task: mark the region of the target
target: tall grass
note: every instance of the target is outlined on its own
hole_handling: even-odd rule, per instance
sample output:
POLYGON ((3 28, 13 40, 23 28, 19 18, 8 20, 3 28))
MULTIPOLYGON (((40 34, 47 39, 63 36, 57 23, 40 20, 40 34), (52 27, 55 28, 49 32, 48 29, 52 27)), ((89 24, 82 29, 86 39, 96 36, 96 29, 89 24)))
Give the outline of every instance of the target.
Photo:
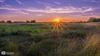
POLYGON ((10 51, 15 52, 15 55, 13 56, 100 56, 100 30, 100 26, 88 26, 84 24, 79 23, 73 24, 64 24, 64 28, 62 29, 65 29, 61 32, 60 33, 60 38, 55 38, 55 34, 50 31, 53 29, 49 28, 51 26, 46 24, 31 24, 27 25, 27 24, 18 25, 14 24, 10 25, 0 25, 0 50, 10 51))

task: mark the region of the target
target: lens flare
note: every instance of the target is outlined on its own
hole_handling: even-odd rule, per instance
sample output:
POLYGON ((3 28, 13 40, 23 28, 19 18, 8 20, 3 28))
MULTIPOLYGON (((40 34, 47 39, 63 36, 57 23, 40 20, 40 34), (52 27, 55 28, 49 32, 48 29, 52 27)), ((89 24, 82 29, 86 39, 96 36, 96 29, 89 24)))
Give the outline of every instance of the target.
POLYGON ((61 26, 61 19, 59 18, 56 18, 52 19, 53 24, 52 22, 53 28, 55 30, 56 30, 60 28, 61 26))
POLYGON ((60 37, 63 27, 62 26, 62 22, 61 18, 55 18, 51 20, 53 21, 52 22, 53 32, 55 37, 60 37))

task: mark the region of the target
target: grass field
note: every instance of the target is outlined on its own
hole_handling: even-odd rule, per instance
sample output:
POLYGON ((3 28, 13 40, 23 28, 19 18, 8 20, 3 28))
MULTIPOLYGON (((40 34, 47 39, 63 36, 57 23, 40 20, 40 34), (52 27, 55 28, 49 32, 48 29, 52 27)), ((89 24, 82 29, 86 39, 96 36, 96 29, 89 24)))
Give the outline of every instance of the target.
POLYGON ((53 25, 52 27, 50 23, 38 23, 26 24, 22 24, 18 23, 20 24, 12 23, 14 24, 10 23, 8 24, 6 23, 1 23, 0 26, 0 51, 14 52, 14 54, 10 56, 100 56, 100 23, 62 23, 62 29, 58 34, 57 36, 53 30, 53 25))

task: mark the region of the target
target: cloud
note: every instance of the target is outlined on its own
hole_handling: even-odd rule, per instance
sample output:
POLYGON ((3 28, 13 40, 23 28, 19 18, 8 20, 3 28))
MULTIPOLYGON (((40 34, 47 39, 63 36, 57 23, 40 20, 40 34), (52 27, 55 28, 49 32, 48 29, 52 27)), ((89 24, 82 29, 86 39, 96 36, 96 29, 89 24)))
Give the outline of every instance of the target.
POLYGON ((15 1, 19 4, 21 4, 23 3, 19 0, 17 0, 15 1))
POLYGON ((87 12, 95 10, 93 8, 89 8, 85 10, 82 12, 87 12))
POLYGON ((5 7, 0 7, 0 9, 7 10, 20 10, 16 8, 5 7))
POLYGON ((62 3, 58 2, 54 2, 55 4, 60 5, 62 3))
POLYGON ((28 12, 24 12, 23 9, 14 8, 10 7, 0 7, 0 10, 6 10, 10 13, 19 14, 30 14, 28 12))
POLYGON ((4 2, 6 0, 0 0, 0 2, 4 2))
POLYGON ((34 12, 47 13, 77 13, 75 12, 82 13, 89 12, 95 10, 92 8, 83 8, 85 9, 81 8, 69 7, 57 8, 47 7, 44 9, 25 9, 25 10, 30 12, 34 12))
POLYGON ((98 3, 100 1, 98 0, 82 0, 86 2, 98 3))
POLYGON ((45 7, 48 6, 53 6, 51 7, 62 4, 59 2, 51 2, 53 3, 50 2, 38 1, 39 0, 35 1, 39 4, 40 4, 45 7), (54 5, 55 4, 57 5, 54 5))
POLYGON ((15 13, 28 14, 34 14, 38 13, 39 15, 39 13, 44 14, 49 14, 47 13, 52 14, 56 14, 54 13, 59 14, 71 14, 78 13, 85 14, 86 12, 90 12, 96 10, 90 7, 86 7, 82 8, 84 7, 80 8, 73 7, 69 6, 71 7, 67 7, 53 8, 48 6, 48 7, 45 8, 45 9, 31 8, 19 8, 5 7, 0 7, 0 9, 7 10, 11 12, 11 13, 15 13))

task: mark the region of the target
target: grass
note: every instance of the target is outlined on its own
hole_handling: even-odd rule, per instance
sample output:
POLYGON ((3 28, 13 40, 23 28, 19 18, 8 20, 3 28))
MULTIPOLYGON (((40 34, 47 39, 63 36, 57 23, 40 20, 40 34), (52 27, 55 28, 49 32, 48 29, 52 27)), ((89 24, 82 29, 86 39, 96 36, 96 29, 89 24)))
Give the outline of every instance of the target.
POLYGON ((15 53, 13 56, 100 56, 100 26, 98 25, 87 25, 87 23, 64 23, 62 27, 63 27, 63 29, 60 33, 59 31, 59 39, 56 35, 55 37, 55 32, 52 32, 52 28, 51 24, 45 23, 35 23, 31 24, 0 24, 0 50, 7 51, 11 51, 15 53))

